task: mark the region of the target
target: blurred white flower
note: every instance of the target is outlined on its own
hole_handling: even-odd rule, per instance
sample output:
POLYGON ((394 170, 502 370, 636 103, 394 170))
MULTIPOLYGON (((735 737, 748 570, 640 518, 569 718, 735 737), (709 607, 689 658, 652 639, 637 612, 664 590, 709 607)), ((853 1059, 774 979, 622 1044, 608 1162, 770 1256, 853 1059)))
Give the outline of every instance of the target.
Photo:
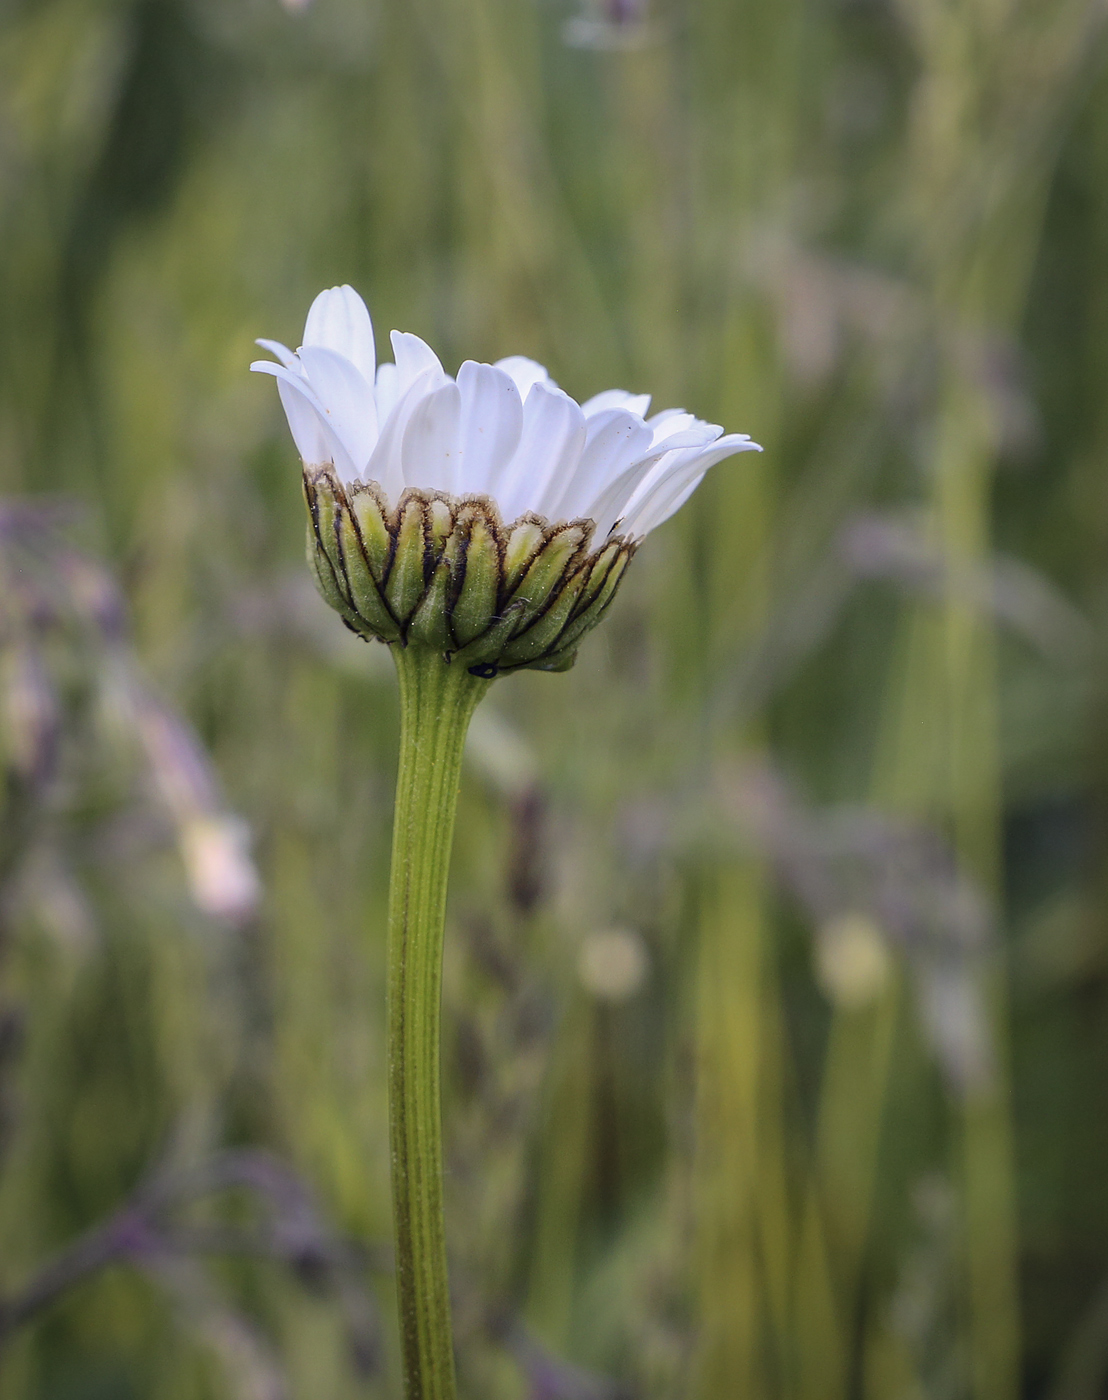
POLYGON ((659 42, 665 37, 662 28, 649 20, 645 0, 592 0, 586 0, 581 12, 567 21, 563 30, 564 41, 571 47, 601 50, 628 50, 659 42))
POLYGON ((841 914, 818 927, 814 948, 815 972, 820 987, 831 1001, 849 1010, 859 1009, 876 999, 887 984, 892 972, 892 960, 886 939, 876 922, 866 914, 857 911, 841 914))
POLYGON ((179 834, 179 842, 193 900, 204 913, 234 923, 246 922, 255 912, 261 895, 260 881, 249 852, 250 834, 247 824, 234 816, 223 814, 193 817, 182 824, 179 834))
POLYGON ((502 714, 487 704, 474 715, 466 739, 466 755, 499 792, 514 801, 518 801, 535 788, 539 777, 539 764, 531 745, 522 733, 502 714))
POLYGON ((634 929, 614 928, 589 934, 582 943, 577 964, 580 980, 589 992, 601 1000, 621 1002, 629 999, 641 990, 649 971, 649 954, 643 939, 634 929))
POLYGON ((52 766, 51 759, 56 748, 60 719, 59 704, 40 651, 31 645, 17 643, 5 648, 0 659, 0 746, 5 750, 11 766, 25 781, 45 776, 52 766))
POLYGON ((964 1093, 980 1092, 987 1089, 993 1081, 995 1058, 986 1003, 980 977, 967 976, 955 959, 933 957, 923 967, 918 980, 923 1023, 939 1059, 953 1083, 964 1093))
POLYGON ((348 285, 321 292, 309 310, 301 348, 295 353, 275 341, 258 341, 281 362, 258 361, 251 368, 275 376, 289 425, 306 468, 332 465, 342 483, 374 482, 394 507, 405 488, 492 499, 506 524, 529 512, 548 522, 590 519, 598 542, 614 532, 637 541, 673 514, 695 489, 710 466, 735 453, 761 449, 745 435, 729 434, 676 408, 645 418, 650 398, 613 388, 578 406, 535 361, 516 355, 489 365, 466 360, 455 379, 446 374, 433 350, 414 334, 392 332, 395 363, 377 364, 371 318, 360 296, 348 285))

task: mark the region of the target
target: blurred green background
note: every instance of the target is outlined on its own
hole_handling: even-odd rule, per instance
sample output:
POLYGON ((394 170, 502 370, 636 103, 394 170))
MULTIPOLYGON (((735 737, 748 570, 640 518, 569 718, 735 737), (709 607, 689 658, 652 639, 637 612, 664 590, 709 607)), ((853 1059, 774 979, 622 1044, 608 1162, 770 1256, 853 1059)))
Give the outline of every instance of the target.
POLYGON ((448 934, 445 1051, 449 1226, 462 1392, 473 1400, 1092 1400, 1108 1394, 1108 886, 1104 872, 1108 770, 1108 86, 1104 3, 1095 0, 369 0, 4 0, 0 13, 0 701, 4 771, 0 885, 0 1379, 2 1400, 331 1400, 399 1395, 391 1300, 383 1059, 383 921, 397 714, 388 653, 348 636, 308 583, 297 465, 272 385, 246 373, 256 335, 295 343, 315 292, 348 280, 364 293, 379 328, 418 331, 446 362, 532 354, 579 400, 615 383, 753 435, 767 450, 717 467, 690 504, 643 547, 609 619, 567 676, 523 674, 499 682, 475 720, 458 829, 448 934))

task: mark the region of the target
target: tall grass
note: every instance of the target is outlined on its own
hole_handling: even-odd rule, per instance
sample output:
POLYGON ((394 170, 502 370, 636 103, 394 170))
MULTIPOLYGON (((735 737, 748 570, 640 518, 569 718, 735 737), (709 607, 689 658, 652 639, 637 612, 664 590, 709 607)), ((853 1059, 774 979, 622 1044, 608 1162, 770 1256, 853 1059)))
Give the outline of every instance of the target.
POLYGON ((119 577, 143 684, 186 715, 211 756, 226 806, 249 820, 264 898, 250 920, 198 912, 144 770, 120 739, 81 740, 102 657, 68 632, 41 643, 75 750, 101 756, 26 794, 19 662, 42 626, 5 603, 0 625, 6 773, 0 938, 1 1294, 14 1297, 50 1255, 126 1203, 142 1181, 263 1147, 296 1175, 372 1287, 379 1347, 348 1321, 370 1306, 345 1273, 275 1248, 267 1260, 189 1254, 181 1240, 256 1222, 255 1178, 189 1215, 173 1256, 98 1272, 13 1332, 0 1355, 0 1396, 395 1395, 391 1342, 383 1056, 383 924, 397 708, 388 658, 343 633, 306 583, 296 468, 271 394, 245 374, 255 334, 294 341, 313 293, 339 280, 360 286, 379 325, 419 331, 456 362, 527 352, 579 398, 617 381, 755 436, 767 452, 726 464, 640 553, 611 618, 567 676, 522 675, 496 685, 475 733, 458 827, 446 980, 448 1189, 463 1388, 475 1396, 819 1397, 1094 1400, 1108 1376, 1104 1111, 1103 724, 1106 163, 1103 8, 1086 0, 899 0, 898 4, 564 3, 560 0, 234 0, 37 0, 0 16, 0 463, 7 497, 63 494, 81 507, 65 535, 119 577))

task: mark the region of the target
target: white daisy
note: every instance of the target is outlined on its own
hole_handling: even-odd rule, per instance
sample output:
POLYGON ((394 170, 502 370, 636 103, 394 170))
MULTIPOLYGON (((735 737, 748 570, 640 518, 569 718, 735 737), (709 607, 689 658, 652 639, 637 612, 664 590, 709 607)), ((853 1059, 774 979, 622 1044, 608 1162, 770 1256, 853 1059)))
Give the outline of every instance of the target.
POLYGON ((490 365, 466 361, 451 379, 430 347, 414 334, 392 332, 394 363, 377 364, 372 324, 364 301, 350 286, 322 291, 309 310, 301 348, 295 352, 274 341, 258 341, 280 361, 257 361, 250 368, 275 376, 289 425, 306 468, 332 466, 342 484, 375 483, 393 508, 407 487, 460 499, 479 495, 494 502, 506 524, 530 513, 549 523, 591 520, 595 543, 617 534, 636 542, 674 513, 696 488, 710 466, 736 453, 761 449, 745 435, 729 434, 676 408, 647 417, 649 396, 608 389, 579 406, 535 361, 516 355, 490 365))

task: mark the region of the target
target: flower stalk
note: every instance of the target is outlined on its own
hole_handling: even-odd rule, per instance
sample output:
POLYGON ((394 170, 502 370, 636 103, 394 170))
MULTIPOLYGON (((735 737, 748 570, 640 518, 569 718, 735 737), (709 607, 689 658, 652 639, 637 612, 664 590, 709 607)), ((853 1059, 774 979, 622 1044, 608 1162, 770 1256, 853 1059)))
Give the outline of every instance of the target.
POLYGON ((369 310, 352 287, 322 291, 310 308, 298 351, 270 339, 257 342, 276 358, 250 366, 274 378, 303 464, 308 523, 307 555, 321 595, 354 633, 389 644, 399 672, 402 725, 389 905, 388 1080, 398 1296, 407 1400, 454 1400, 455 1379, 443 1212, 440 1088, 440 1000, 447 879, 463 747, 470 716, 494 676, 522 669, 561 671, 573 665, 580 641, 603 617, 640 542, 680 507, 715 463, 759 446, 675 407, 646 418, 651 398, 611 388, 578 405, 535 361, 512 355, 489 366, 466 360, 451 378, 429 345, 410 333, 392 333, 393 362, 379 362, 369 310))
POLYGON ((442 962, 448 872, 465 736, 473 710, 491 683, 427 646, 392 647, 400 682, 401 732, 390 886, 388 946, 388 1090, 397 1290, 407 1400, 455 1400, 455 1374, 444 1228, 440 1074, 440 1025, 442 962))

